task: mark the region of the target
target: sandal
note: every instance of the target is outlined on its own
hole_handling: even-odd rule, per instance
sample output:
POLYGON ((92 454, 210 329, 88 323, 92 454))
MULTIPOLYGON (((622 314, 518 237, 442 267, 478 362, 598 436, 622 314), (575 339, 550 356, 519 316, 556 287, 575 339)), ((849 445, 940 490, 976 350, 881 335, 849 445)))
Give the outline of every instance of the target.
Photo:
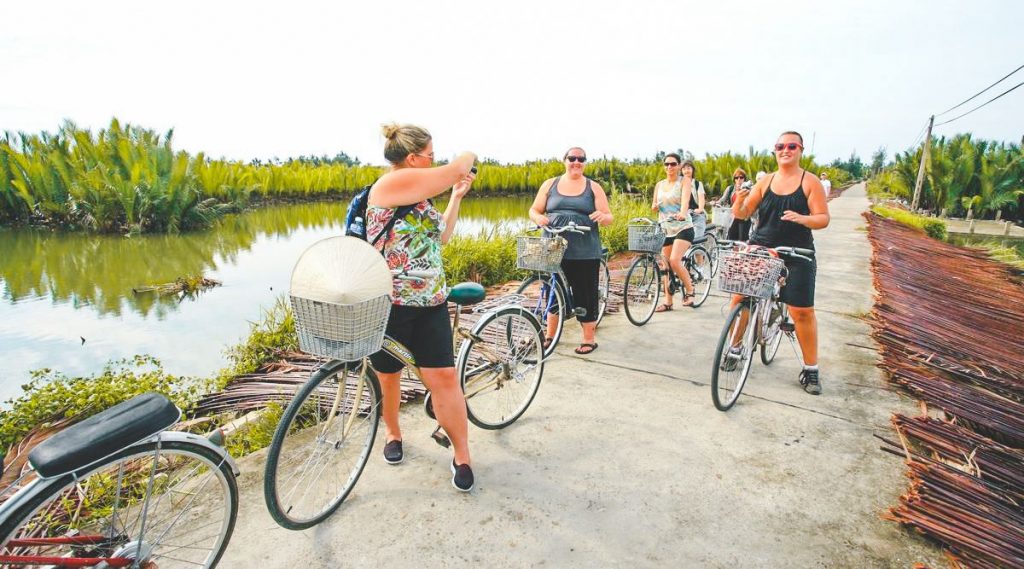
POLYGON ((682 305, 692 307, 694 306, 695 293, 691 292, 684 292, 683 297, 682 305))
POLYGON ((673 310, 673 305, 669 304, 664 304, 664 303, 660 305, 655 309, 655 312, 664 312, 673 310))
POLYGON ((544 350, 548 350, 551 346, 554 341, 554 337, 545 337, 544 341, 543 342, 543 348, 544 350))
POLYGON ((593 352, 598 348, 598 344, 596 343, 583 343, 573 351, 579 355, 587 355, 593 352))

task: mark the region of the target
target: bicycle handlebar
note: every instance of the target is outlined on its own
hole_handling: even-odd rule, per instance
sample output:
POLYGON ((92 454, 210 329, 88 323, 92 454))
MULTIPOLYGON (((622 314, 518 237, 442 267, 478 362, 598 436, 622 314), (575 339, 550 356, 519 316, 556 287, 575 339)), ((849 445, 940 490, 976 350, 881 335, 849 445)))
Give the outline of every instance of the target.
MULTIPOLYGON (((802 260, 808 262, 812 262, 816 252, 810 249, 796 247, 784 246, 774 247, 755 246, 773 251, 783 257, 802 260)), ((748 243, 741 241, 719 240, 719 245, 723 247, 738 246, 748 246, 748 243)))
POLYGON ((570 222, 565 225, 560 227, 542 226, 535 226, 533 230, 543 230, 555 235, 557 235, 567 231, 574 233, 581 233, 589 232, 593 229, 587 226, 579 225, 574 222, 570 222))
POLYGON ((422 282, 429 278, 437 277, 438 272, 434 271, 420 271, 401 269, 396 269, 391 271, 393 277, 402 280, 408 280, 422 282))

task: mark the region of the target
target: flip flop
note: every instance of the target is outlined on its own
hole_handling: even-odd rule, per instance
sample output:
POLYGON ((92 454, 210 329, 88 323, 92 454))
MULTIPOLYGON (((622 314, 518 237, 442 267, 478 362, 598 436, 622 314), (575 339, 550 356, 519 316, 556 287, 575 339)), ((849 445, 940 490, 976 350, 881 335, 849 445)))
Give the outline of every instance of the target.
POLYGON ((673 310, 673 305, 665 304, 660 304, 655 310, 655 312, 664 312, 673 310))
POLYGON ((583 343, 573 351, 579 355, 586 355, 590 354, 598 348, 598 344, 596 343, 583 343))
POLYGON ((543 342, 543 349, 547 350, 548 349, 549 349, 555 339, 552 337, 546 337, 543 342))
POLYGON ((695 303, 695 293, 684 293, 682 306, 693 307, 695 303), (689 303, 686 301, 689 300, 689 303))

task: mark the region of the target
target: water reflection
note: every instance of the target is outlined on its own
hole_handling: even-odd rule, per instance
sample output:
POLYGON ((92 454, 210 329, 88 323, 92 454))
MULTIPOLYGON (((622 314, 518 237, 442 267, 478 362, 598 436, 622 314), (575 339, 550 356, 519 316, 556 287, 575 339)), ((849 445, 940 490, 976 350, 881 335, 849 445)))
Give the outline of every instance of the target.
MULTIPOLYGON (((73 375, 99 371, 108 359, 146 353, 159 357, 171 373, 206 374, 222 366, 221 350, 247 333, 248 321, 259 319, 261 307, 271 305, 287 288, 292 265, 303 250, 317 240, 341 233, 346 202, 334 202, 269 207, 225 218, 209 231, 178 236, 121 237, 55 233, 44 230, 0 230, 0 399, 14 394, 31 369, 49 366, 73 375), (193 299, 132 293, 133 287, 171 282, 182 275, 203 274, 225 283, 193 299)), ((469 199, 463 203, 457 233, 471 236, 500 224, 513 228, 525 225, 530 198, 469 199)))

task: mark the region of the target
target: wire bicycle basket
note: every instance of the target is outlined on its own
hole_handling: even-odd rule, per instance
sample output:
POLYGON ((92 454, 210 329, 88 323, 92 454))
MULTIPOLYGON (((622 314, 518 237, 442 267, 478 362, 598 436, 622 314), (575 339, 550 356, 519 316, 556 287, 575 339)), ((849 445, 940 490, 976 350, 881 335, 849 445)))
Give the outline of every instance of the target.
POLYGON ((665 233, 658 224, 630 224, 628 227, 628 247, 630 251, 655 254, 659 253, 664 245, 665 233))
POLYGON ((717 206, 713 206, 713 222, 717 225, 724 228, 727 232, 732 224, 733 220, 732 208, 729 206, 717 206))
POLYGON ((352 304, 337 304, 290 295, 299 347, 304 352, 323 357, 345 361, 357 361, 379 351, 383 343, 384 334, 392 304, 390 296, 385 295, 352 304))
POLYGON ((781 259, 764 254, 734 251, 725 254, 722 258, 718 281, 718 289, 723 292, 737 294, 759 298, 770 298, 782 274, 784 263, 781 259))
POLYGON ((561 270, 561 262, 568 245, 567 241, 561 237, 518 236, 517 241, 517 268, 522 269, 553 273, 561 270))

